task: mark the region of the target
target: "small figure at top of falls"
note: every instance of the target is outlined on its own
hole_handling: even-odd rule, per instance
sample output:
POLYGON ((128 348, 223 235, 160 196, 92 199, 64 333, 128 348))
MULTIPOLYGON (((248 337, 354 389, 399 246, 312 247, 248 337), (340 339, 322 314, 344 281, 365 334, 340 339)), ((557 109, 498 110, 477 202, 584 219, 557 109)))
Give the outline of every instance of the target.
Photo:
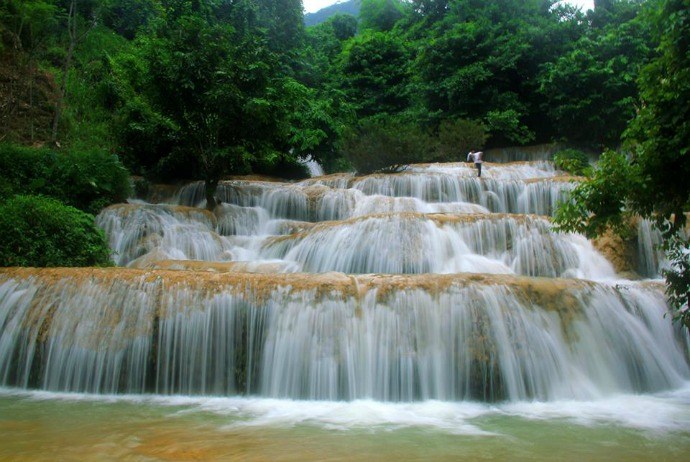
POLYGON ((481 173, 483 160, 482 161, 483 152, 481 151, 470 151, 467 157, 467 161, 473 161, 477 169, 478 175, 476 176, 481 177, 481 173))

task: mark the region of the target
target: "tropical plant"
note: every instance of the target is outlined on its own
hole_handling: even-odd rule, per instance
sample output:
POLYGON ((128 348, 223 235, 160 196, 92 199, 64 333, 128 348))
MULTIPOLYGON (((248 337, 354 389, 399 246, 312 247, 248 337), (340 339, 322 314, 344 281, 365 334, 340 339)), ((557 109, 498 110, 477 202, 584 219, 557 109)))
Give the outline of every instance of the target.
POLYGON ((687 310, 688 278, 687 257, 689 252, 688 243, 681 235, 686 219, 690 194, 690 129, 690 0, 664 0, 651 6, 657 7, 649 10, 651 22, 660 39, 656 57, 641 71, 639 82, 641 90, 641 104, 636 116, 625 133, 625 146, 630 154, 605 153, 590 180, 576 187, 569 201, 555 216, 560 229, 583 231, 589 234, 598 234, 610 226, 619 230, 629 215, 638 214, 668 225, 662 228, 667 239, 671 269, 666 272, 667 286, 671 301, 677 309, 677 318, 688 324, 689 315, 687 310))

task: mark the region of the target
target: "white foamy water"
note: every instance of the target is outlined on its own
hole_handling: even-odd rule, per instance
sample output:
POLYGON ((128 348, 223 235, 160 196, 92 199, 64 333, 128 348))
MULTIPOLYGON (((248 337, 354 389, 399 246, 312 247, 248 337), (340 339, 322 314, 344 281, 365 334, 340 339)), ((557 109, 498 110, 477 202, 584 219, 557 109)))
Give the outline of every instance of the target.
POLYGON ((674 330, 664 315, 668 311, 658 286, 632 284, 606 285, 520 278, 459 276, 385 276, 228 274, 224 277, 201 274, 188 278, 168 273, 101 271, 97 273, 62 270, 62 280, 48 272, 34 271, 34 278, 6 279, 0 286, 0 380, 5 386, 99 393, 140 393, 150 390, 162 394, 236 395, 241 393, 266 397, 319 400, 444 401, 478 400, 495 401, 597 399, 619 393, 646 393, 677 388, 690 378, 687 332, 674 330))
MULTIPOLYGON (((548 217, 576 184, 556 172, 551 162, 486 163, 481 180, 470 164, 418 165, 396 175, 329 175, 293 183, 245 180, 221 181, 216 210, 206 212, 202 182, 155 192, 164 205, 135 201, 103 210, 96 221, 105 232, 118 265, 145 269, 0 269, 0 387, 0 459, 129 460, 479 460, 674 460, 690 451, 690 335, 670 322, 670 311, 659 282, 631 282, 616 274, 611 263, 582 235, 554 233, 548 217)), ((657 245, 661 235, 646 222, 641 222, 639 236, 640 275, 656 278, 663 264, 657 245)))
POLYGON ((222 429, 261 428, 292 428, 300 426, 309 426, 340 432, 363 430, 371 432, 389 432, 407 428, 417 428, 455 435, 490 437, 502 436, 499 432, 484 429, 486 420, 514 418, 529 420, 563 422, 586 427, 614 426, 642 431, 650 436, 664 434, 690 431, 690 383, 685 386, 672 392, 649 395, 618 395, 599 400, 538 402, 530 401, 489 404, 474 402, 457 402, 430 401, 410 403, 384 403, 376 401, 360 400, 351 402, 288 400, 235 397, 208 397, 137 395, 99 395, 34 391, 30 392, 0 387, 0 397, 38 402, 45 401, 86 402, 107 405, 125 403, 170 408, 174 415, 214 414, 228 419, 220 423, 222 429))

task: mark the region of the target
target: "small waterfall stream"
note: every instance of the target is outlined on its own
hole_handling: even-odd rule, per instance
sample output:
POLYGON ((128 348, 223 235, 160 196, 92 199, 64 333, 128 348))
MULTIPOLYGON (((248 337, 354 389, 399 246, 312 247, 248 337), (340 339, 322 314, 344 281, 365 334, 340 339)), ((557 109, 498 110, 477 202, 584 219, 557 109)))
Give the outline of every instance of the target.
MULTIPOLYGON (((548 218, 558 201, 565 200, 575 181, 559 174, 548 161, 487 164, 481 180, 467 164, 418 165, 401 174, 358 177, 339 175, 316 177, 297 183, 236 180, 221 182, 218 195, 222 202, 213 213, 203 210, 203 184, 190 183, 159 203, 136 201, 103 209, 96 222, 106 232, 118 269, 0 269, 0 386, 98 394, 206 395, 337 401, 374 400, 379 402, 468 401, 504 402, 576 400, 587 401, 623 393, 646 394, 683 388, 690 378, 688 334, 671 325, 660 282, 621 280, 608 260, 580 235, 554 233, 548 218)), ((640 225, 640 274, 658 278, 657 234, 644 221, 640 225)))

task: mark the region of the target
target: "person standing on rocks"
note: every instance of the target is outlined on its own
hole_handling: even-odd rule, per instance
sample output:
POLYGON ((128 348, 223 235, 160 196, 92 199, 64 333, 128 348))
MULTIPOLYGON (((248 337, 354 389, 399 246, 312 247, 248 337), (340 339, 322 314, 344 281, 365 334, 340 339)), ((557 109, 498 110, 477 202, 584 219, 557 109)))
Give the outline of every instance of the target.
POLYGON ((483 152, 481 151, 471 151, 468 153, 467 160, 468 162, 473 161, 477 170, 478 174, 478 177, 481 177, 481 173, 483 160, 482 161, 483 152))

